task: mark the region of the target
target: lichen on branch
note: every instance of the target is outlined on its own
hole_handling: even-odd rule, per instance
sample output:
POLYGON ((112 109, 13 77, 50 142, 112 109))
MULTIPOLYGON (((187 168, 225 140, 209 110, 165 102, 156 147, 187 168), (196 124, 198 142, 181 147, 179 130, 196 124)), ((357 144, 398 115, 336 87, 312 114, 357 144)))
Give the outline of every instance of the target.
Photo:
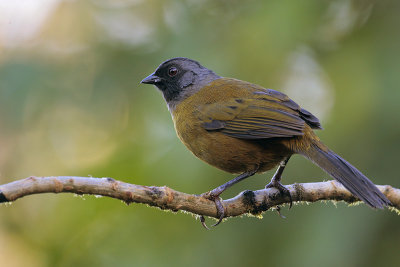
MULTIPOLYGON (((165 186, 161 187, 137 185, 123 182, 109 178, 101 178, 66 176, 42 177, 36 177, 32 176, 25 179, 19 180, 6 184, 0 185, 0 203, 5 202, 11 202, 28 195, 44 193, 68 193, 98 195, 105 196, 121 200, 128 204, 133 203, 140 203, 174 211, 184 211, 199 215, 207 216, 217 218, 217 211, 214 202, 197 195, 189 194, 177 191, 165 186)), ((226 217, 232 217, 246 214, 259 215, 263 212, 279 205, 290 203, 289 197, 280 194, 279 191, 273 188, 253 191, 244 191, 232 198, 222 201, 226 217)), ((312 183, 297 183, 286 186, 290 192, 293 202, 314 202, 323 200, 338 201, 344 201, 348 203, 354 203, 360 201, 348 191, 339 183, 333 180, 331 181, 312 183)), ((394 206, 389 208, 399 213, 400 207, 400 189, 394 188, 388 185, 377 185, 382 193, 384 193, 394 206)))

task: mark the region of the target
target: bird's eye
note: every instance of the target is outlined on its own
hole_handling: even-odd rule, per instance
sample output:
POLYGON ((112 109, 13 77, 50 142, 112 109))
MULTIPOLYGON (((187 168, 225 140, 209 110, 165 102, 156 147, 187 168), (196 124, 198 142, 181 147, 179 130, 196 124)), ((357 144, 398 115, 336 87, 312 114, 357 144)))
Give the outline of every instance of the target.
POLYGON ((171 78, 172 77, 174 76, 178 73, 178 69, 175 67, 171 67, 170 69, 169 67, 168 74, 171 78))

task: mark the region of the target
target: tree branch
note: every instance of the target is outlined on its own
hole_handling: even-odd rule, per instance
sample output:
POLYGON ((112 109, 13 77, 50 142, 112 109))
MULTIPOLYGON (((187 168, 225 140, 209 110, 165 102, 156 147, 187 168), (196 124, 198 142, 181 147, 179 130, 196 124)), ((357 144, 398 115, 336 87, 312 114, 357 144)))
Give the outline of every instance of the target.
MULTIPOLYGON (((127 204, 134 203, 142 203, 168 210, 177 211, 181 210, 204 216, 217 217, 217 211, 214 202, 197 195, 188 194, 177 191, 165 186, 161 187, 136 185, 122 182, 109 178, 97 178, 66 176, 50 177, 32 177, 16 181, 6 184, 0 186, 0 203, 5 202, 11 202, 28 195, 44 193, 66 193, 85 194, 106 196, 122 200, 127 204)), ((263 212, 278 205, 289 203, 290 199, 286 196, 281 196, 275 188, 252 191, 246 190, 233 198, 223 201, 223 205, 225 209, 227 217, 232 217, 247 214, 259 215, 263 212)), ((322 200, 341 201, 352 203, 360 201, 336 181, 329 181, 325 182, 294 184, 287 186, 294 202, 314 202, 322 200)), ((400 207, 400 190, 388 185, 377 186, 388 198, 393 204, 393 209, 399 213, 400 207)))

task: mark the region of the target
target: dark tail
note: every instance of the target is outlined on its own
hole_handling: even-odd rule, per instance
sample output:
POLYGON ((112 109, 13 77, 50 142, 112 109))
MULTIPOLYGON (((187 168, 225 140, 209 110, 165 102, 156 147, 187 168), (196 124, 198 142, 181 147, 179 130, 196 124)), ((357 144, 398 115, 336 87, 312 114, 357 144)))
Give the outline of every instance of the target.
POLYGON ((374 208, 378 208, 382 209, 386 206, 391 205, 391 203, 386 197, 368 178, 348 162, 327 148, 321 143, 315 140, 306 151, 297 152, 308 158, 325 171, 331 176, 338 181, 353 194, 370 206, 374 208))

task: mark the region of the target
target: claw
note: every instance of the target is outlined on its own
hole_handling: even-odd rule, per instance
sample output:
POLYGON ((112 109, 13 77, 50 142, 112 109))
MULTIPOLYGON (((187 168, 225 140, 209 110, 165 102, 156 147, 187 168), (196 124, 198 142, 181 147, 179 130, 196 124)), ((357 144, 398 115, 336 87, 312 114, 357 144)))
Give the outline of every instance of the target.
MULTIPOLYGON (((265 186, 266 190, 268 188, 276 188, 282 195, 286 195, 288 196, 290 200, 290 204, 289 209, 291 209, 293 201, 289 190, 284 186, 280 183, 281 177, 286 165, 290 158, 290 156, 281 162, 276 172, 272 178, 270 183, 269 183, 265 186)), ((278 214, 280 209, 278 205, 278 214)))
POLYGON ((289 207, 289 211, 292 207, 293 205, 293 202, 290 192, 288 193, 290 201, 289 207))
MULTIPOLYGON (((218 187, 208 192, 201 194, 201 197, 214 201, 217 211, 218 222, 212 226, 216 226, 221 223, 225 216, 225 211, 220 197, 219 197, 226 189, 243 180, 255 174, 258 170, 259 165, 256 165, 254 169, 243 173, 233 179, 218 187)), ((203 226, 207 229, 209 229, 206 225, 204 216, 200 216, 200 220, 203 226)))
POLYGON ((282 219, 286 219, 286 217, 280 213, 281 208, 279 207, 281 206, 276 206, 276 210, 278 214, 282 219))
POLYGON ((289 190, 279 182, 273 178, 270 183, 265 186, 266 190, 268 188, 276 188, 280 193, 280 194, 288 196, 290 200, 289 205, 289 209, 291 209, 293 203, 291 195, 289 190))
POLYGON ((200 221, 202 225, 205 229, 210 230, 210 228, 206 225, 205 220, 205 218, 202 214, 200 217, 200 221))
MULTIPOLYGON (((202 194, 203 197, 208 199, 214 201, 217 210, 218 222, 212 225, 212 227, 219 225, 221 223, 225 216, 225 211, 220 197, 218 196, 214 196, 211 192, 207 192, 207 193, 202 194)), ((200 221, 203 227, 207 229, 208 230, 210 230, 210 228, 206 225, 205 220, 205 218, 202 214, 200 217, 200 221)))
POLYGON ((211 226, 213 226, 214 227, 220 224, 224 218, 225 217, 225 213, 224 208, 222 204, 221 199, 220 197, 216 197, 214 200, 214 201, 216 205, 217 211, 217 215, 219 215, 219 219, 218 222, 211 226))

